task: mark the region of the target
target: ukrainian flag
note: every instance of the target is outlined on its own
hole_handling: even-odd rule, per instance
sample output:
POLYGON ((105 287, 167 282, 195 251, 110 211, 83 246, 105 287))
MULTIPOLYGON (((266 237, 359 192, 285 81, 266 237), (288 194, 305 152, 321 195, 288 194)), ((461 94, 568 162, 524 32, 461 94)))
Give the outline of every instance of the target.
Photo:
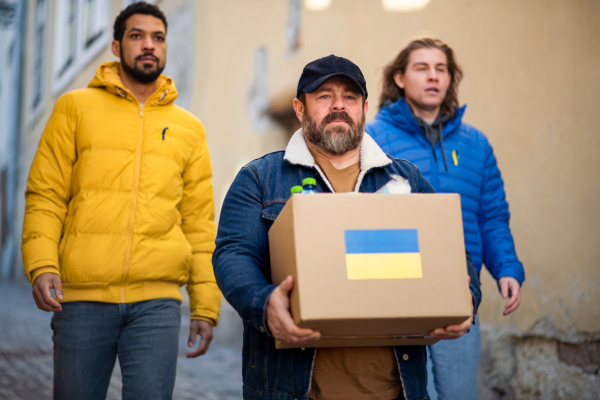
POLYGON ((396 229, 392 230, 345 230, 346 262, 348 280, 375 279, 395 279, 422 278, 422 271, 421 256, 419 250, 418 233, 417 229, 396 229))

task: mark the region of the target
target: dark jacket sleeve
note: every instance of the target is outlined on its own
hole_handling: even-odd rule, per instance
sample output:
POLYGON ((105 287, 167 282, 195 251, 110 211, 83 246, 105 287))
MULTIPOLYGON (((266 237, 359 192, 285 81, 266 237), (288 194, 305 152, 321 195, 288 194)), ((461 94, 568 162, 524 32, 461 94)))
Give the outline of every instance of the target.
POLYGON ((246 165, 238 174, 231 186, 225 198, 221 211, 216 241, 216 247, 213 257, 213 264, 217 283, 226 299, 240 315, 244 319, 256 327, 259 331, 268 333, 266 322, 266 307, 269 296, 276 286, 268 282, 264 274, 265 262, 268 250, 268 227, 262 217, 262 208, 260 183, 255 170, 251 165, 246 165))
MULTIPOLYGON (((469 286, 472 295, 474 307, 474 315, 476 315, 479 306, 481 302, 481 297, 480 282, 473 262, 471 256, 467 250, 465 250, 466 256, 466 262, 467 272, 471 280, 469 286)), ((415 166, 415 170, 417 186, 417 193, 436 193, 435 190, 426 178, 420 173, 419 169, 415 166)))
POLYGON ((514 243, 509 224, 510 215, 508 205, 505 199, 504 185, 492 148, 488 142, 486 152, 486 158, 478 215, 478 222, 482 240, 483 250, 483 262, 493 277, 497 280, 502 277, 514 277, 521 285, 525 278, 524 269, 516 254, 514 243))

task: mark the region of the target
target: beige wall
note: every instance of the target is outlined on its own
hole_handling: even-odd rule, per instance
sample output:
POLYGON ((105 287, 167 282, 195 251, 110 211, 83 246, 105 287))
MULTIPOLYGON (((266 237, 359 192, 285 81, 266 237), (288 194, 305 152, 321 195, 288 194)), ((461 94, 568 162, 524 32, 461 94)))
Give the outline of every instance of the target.
MULTIPOLYGON (((268 152, 284 148, 289 133, 274 123, 262 133, 252 129, 248 113, 248 105, 255 78, 255 50, 262 46, 266 51, 266 90, 272 103, 291 102, 300 73, 307 62, 332 53, 349 58, 361 67, 366 78, 372 104, 367 119, 375 117, 379 92, 381 68, 412 38, 424 34, 436 36, 448 42, 455 50, 466 75, 459 92, 461 102, 468 104, 465 120, 485 132, 493 145, 504 177, 512 214, 511 224, 519 256, 525 265, 527 275, 521 307, 510 317, 501 317, 503 304, 489 275, 482 272, 484 300, 480 313, 482 322, 528 329, 536 319, 549 316, 562 328, 574 327, 581 331, 600 331, 600 183, 599 172, 600 126, 596 110, 600 100, 600 48, 594 42, 600 35, 600 1, 527 0, 433 0, 424 10, 410 13, 385 13, 379 0, 334 0, 329 10, 318 12, 302 11, 300 49, 289 55, 285 36, 288 19, 288 2, 281 0, 198 0, 193 2, 196 16, 195 39, 196 71, 190 110, 205 123, 214 164, 215 198, 218 212, 226 191, 238 170, 247 162, 268 152)), ((19 193, 23 193, 28 170, 43 128, 55 100, 48 89, 46 110, 38 122, 26 128, 22 136, 19 193)), ((99 62, 115 59, 107 48, 79 74, 66 90, 87 86, 99 62)), ((181 4, 183 0, 164 0, 158 3, 167 13, 181 4)), ((113 0, 113 13, 118 13, 121 1, 113 0)))
POLYGON ((261 46, 267 50, 268 97, 277 102, 282 98, 292 98, 302 68, 309 61, 332 53, 349 58, 361 67, 367 80, 371 103, 368 120, 375 116, 380 88, 380 70, 410 39, 427 33, 447 41, 455 50, 466 75, 460 88, 460 101, 469 105, 464 119, 484 131, 494 147, 504 179, 512 216, 511 224, 519 257, 525 265, 527 275, 521 307, 510 317, 502 317, 503 302, 489 274, 482 273, 484 299, 480 315, 483 323, 510 325, 520 329, 528 329, 535 320, 549 315, 560 327, 582 330, 600 330, 600 185, 599 171, 600 127, 596 109, 600 102, 600 49, 593 41, 600 36, 600 3, 593 1, 498 0, 448 1, 434 0, 422 11, 407 13, 386 13, 377 0, 334 0, 328 10, 320 12, 302 11, 301 46, 298 52, 289 57, 285 37, 288 3, 280 0, 231 1, 219 2, 206 0, 197 2, 198 77, 192 109, 206 125, 214 158, 216 201, 220 204, 231 181, 241 166, 251 159, 284 146, 286 135, 282 130, 273 129, 265 133, 254 132, 249 125, 247 106, 254 75, 254 51, 261 46))

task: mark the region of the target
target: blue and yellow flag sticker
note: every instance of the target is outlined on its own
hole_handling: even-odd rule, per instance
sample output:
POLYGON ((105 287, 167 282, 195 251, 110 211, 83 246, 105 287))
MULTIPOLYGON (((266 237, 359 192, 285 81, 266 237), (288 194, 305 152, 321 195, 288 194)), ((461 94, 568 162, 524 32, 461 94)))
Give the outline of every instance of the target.
POLYGON ((376 279, 399 279, 422 278, 422 270, 421 257, 419 249, 418 233, 417 229, 395 229, 393 230, 344 230, 345 237, 347 278, 351 280, 376 279))

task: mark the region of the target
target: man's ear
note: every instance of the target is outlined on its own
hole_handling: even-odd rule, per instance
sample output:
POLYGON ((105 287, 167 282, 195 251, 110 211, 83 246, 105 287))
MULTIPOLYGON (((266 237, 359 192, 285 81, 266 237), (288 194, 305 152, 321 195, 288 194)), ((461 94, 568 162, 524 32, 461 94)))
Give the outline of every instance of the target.
POLYGON ((302 122, 304 113, 305 113, 305 106, 299 99, 295 98, 293 101, 293 107, 298 119, 302 122))
POLYGON ((404 83, 404 76, 401 71, 397 71, 394 75, 393 77, 396 84, 399 88, 404 89, 405 84, 404 83))
POLYGON ((368 111, 369 105, 369 104, 368 100, 365 100, 364 107, 364 114, 366 115, 368 111))
POLYGON ((116 40, 113 40, 111 46, 112 53, 118 58, 120 58, 120 42, 116 40))

